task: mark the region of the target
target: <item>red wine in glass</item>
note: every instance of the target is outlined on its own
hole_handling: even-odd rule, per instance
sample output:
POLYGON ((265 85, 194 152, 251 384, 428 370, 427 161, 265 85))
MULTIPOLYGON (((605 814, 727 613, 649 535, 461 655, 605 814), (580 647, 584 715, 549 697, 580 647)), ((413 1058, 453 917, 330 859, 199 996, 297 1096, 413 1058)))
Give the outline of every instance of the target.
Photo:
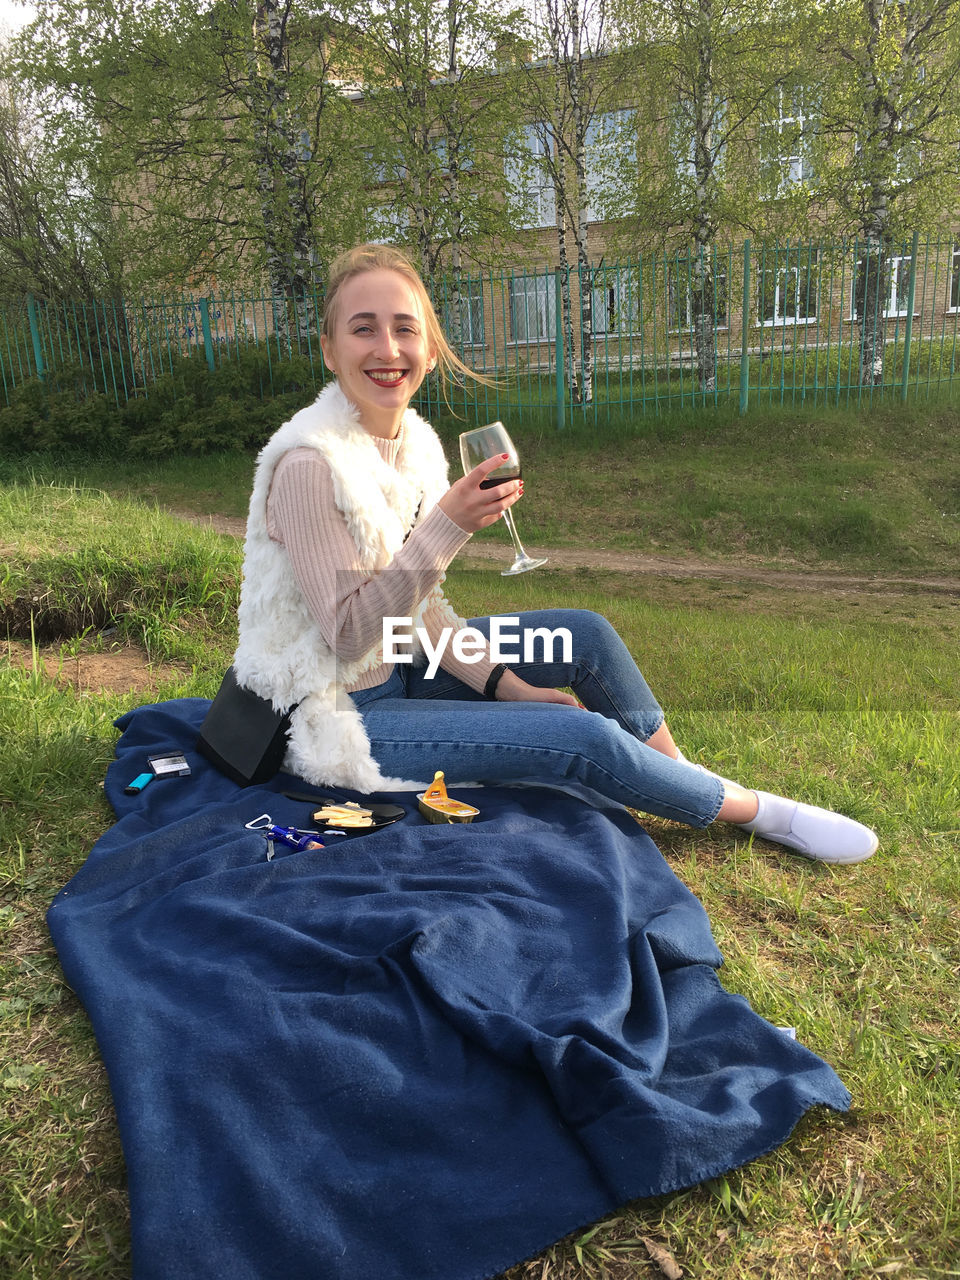
POLYGON ((503 471, 498 470, 488 475, 487 478, 480 482, 480 488, 484 490, 490 489, 507 482, 521 479, 522 473, 520 467, 510 468, 505 467, 503 471))

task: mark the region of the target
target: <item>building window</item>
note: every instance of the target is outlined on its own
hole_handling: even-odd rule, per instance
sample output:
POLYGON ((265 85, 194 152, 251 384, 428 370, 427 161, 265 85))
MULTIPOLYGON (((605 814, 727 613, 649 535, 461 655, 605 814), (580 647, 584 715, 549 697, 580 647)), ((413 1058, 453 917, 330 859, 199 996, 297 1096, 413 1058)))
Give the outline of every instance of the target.
POLYGON ((442 173, 447 173, 449 168, 448 156, 449 148, 448 139, 445 134, 431 135, 428 141, 428 149, 435 162, 436 168, 442 173))
MULTIPOLYGON (((692 261, 680 259, 671 264, 667 273, 668 328, 673 331, 691 331, 694 326, 694 304, 696 288, 692 261)), ((728 326, 727 273, 714 271, 712 275, 713 293, 713 319, 715 327, 724 328, 728 326)))
POLYGON ((799 186, 810 184, 814 176, 809 154, 814 119, 801 91, 778 89, 775 116, 761 128, 761 164, 765 179, 764 185, 768 194, 783 195, 799 186))
MULTIPOLYGON (((450 174, 450 153, 449 140, 446 134, 431 135, 428 141, 429 150, 434 159, 437 170, 444 175, 450 174)), ((456 161, 458 173, 473 170, 473 160, 470 147, 461 139, 456 150, 456 161)))
MULTIPOLYGON (((698 128, 696 106, 692 100, 684 98, 672 114, 670 144, 676 166, 677 176, 681 183, 689 189, 697 182, 696 139, 698 128)), ((716 99, 710 109, 707 134, 704 140, 706 147, 705 163, 712 174, 721 170, 725 160, 726 147, 723 138, 726 120, 726 104, 716 99)))
POLYGON ((634 211, 635 202, 631 194, 637 171, 637 131, 635 111, 625 109, 598 114, 588 125, 584 142, 584 156, 587 200, 585 213, 588 221, 599 221, 609 217, 623 216, 634 211))
POLYGON ((547 275, 512 277, 509 282, 509 297, 512 340, 519 343, 552 341, 555 337, 556 324, 555 281, 552 274, 547 275))
MULTIPOLYGON (((911 259, 910 255, 891 256, 886 259, 886 276, 882 317, 887 318, 905 317, 908 313, 909 285, 911 259)), ((857 305, 857 290, 860 273, 863 268, 863 258, 857 264, 852 285, 851 317, 859 320, 859 309, 857 305)))
POLYGON ((960 244, 956 244, 953 248, 950 278, 949 310, 955 312, 960 310, 960 244))
POLYGON ((765 325, 791 324, 808 322, 817 319, 819 280, 817 251, 810 249, 798 249, 771 254, 771 260, 762 261, 758 278, 758 306, 761 322, 765 325))
POLYGON ((619 269, 614 271, 605 272, 601 271, 594 274, 591 299, 592 303, 591 325, 594 336, 601 337, 609 335, 629 336, 640 332, 640 309, 639 278, 630 269, 619 269))
POLYGON ((918 127, 918 101, 925 78, 925 68, 919 65, 916 69, 917 83, 909 90, 904 85, 902 114, 889 123, 875 121, 873 130, 856 139, 854 150, 855 161, 869 173, 880 169, 895 186, 921 177, 924 154, 922 144, 923 126, 918 127), (895 137, 890 137, 890 123, 895 137))
POLYGON ((402 181, 407 171, 399 149, 395 149, 389 155, 368 146, 363 152, 369 182, 373 185, 380 185, 390 182, 402 181))
POLYGON ((444 328, 456 345, 467 346, 485 346, 484 329, 484 316, 482 283, 478 280, 462 280, 458 283, 455 294, 452 290, 447 295, 443 306, 444 328), (456 324, 454 307, 459 314, 459 324, 456 324))
POLYGON ((898 256, 888 259, 888 280, 887 303, 885 315, 890 316, 906 316, 908 312, 911 258, 907 256, 898 256))
POLYGON ((372 243, 395 244, 404 242, 408 237, 409 228, 407 210, 393 203, 385 203, 372 205, 368 212, 368 238, 372 243))
POLYGON ((515 140, 515 154, 508 156, 504 172, 514 201, 516 226, 525 229, 537 229, 556 225, 556 199, 549 166, 552 149, 552 136, 546 124, 536 123, 524 126, 515 140))

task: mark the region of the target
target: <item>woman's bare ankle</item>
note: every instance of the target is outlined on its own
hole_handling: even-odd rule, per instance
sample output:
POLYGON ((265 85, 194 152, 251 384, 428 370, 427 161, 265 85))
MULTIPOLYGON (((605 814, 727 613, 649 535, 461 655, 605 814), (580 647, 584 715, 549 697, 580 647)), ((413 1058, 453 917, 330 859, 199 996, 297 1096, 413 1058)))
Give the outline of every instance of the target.
POLYGON ((735 823, 744 823, 752 821, 757 815, 759 807, 759 801, 755 792, 747 789, 736 783, 730 782, 725 782, 723 803, 717 816, 719 820, 735 823))
POLYGON ((677 746, 668 727, 664 721, 657 731, 646 740, 646 745, 671 758, 676 758, 678 751, 677 746))

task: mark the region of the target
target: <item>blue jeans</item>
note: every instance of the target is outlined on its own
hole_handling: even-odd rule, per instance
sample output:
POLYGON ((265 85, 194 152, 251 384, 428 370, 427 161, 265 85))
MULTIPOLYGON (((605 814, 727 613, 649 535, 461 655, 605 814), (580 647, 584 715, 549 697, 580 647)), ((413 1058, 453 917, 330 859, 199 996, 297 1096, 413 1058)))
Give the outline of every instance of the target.
MULTIPOLYGON (((374 758, 385 775, 429 779, 440 768, 451 785, 458 781, 574 783, 628 806, 699 828, 715 820, 724 798, 721 781, 644 745, 663 723, 664 714, 618 633, 603 616, 584 610, 544 610, 519 613, 519 628, 568 628, 573 638, 571 661, 510 662, 509 668, 535 687, 571 687, 588 710, 550 703, 490 701, 441 669, 429 680, 425 668, 398 663, 385 683, 350 695, 363 718, 374 758)), ((488 636, 490 619, 481 617, 469 623, 488 636)))

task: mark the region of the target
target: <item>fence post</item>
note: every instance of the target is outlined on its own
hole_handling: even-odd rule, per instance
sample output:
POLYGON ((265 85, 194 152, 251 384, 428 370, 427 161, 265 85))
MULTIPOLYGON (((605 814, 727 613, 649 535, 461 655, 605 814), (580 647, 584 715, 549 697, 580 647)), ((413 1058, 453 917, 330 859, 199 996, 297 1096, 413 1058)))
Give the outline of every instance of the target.
POLYGON ((29 322, 34 352, 37 376, 40 380, 44 379, 45 371, 36 304, 33 294, 27 293, 27 306, 29 322))
POLYGON ((209 309, 209 299, 205 297, 199 300, 199 305, 204 346, 208 368, 211 372, 215 370, 214 352, 209 309))
POLYGON ((748 347, 750 266, 751 241, 748 239, 744 241, 743 254, 742 333, 740 371, 740 393, 739 411, 742 416, 747 412, 749 400, 749 351, 748 347))
POLYGON ((905 328, 903 364, 901 390, 901 398, 904 404, 907 400, 908 392, 909 369, 915 296, 917 259, 918 255, 918 230, 913 233, 908 291, 907 314, 905 328))
POLYGON ((557 430, 563 430, 565 426, 566 395, 565 390, 565 367, 563 335, 562 293, 561 270, 558 266, 555 270, 555 326, 556 332, 555 341, 557 396, 557 430))

